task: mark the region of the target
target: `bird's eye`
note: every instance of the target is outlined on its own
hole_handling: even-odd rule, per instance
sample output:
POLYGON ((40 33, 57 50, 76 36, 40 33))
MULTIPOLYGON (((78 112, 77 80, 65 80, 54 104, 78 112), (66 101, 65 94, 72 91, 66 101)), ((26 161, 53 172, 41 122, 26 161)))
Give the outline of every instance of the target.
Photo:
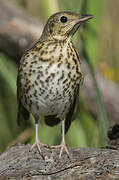
POLYGON ((69 19, 65 16, 62 16, 60 19, 60 20, 62 23, 66 23, 68 20, 69 19))

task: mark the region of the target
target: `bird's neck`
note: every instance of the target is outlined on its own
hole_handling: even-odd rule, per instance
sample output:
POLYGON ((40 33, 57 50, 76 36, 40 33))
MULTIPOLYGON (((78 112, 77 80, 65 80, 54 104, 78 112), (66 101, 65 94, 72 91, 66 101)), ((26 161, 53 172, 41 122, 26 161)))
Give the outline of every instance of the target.
POLYGON ((35 45, 38 47, 39 47, 39 43, 41 47, 43 44, 44 49, 43 52, 44 52, 41 56, 41 54, 39 55, 43 58, 41 59, 51 59, 52 56, 52 61, 54 56, 55 56, 55 61, 56 59, 57 61, 62 54, 64 58, 65 57, 67 56, 67 51, 68 53, 67 49, 73 49, 72 39, 70 38, 68 38, 64 40, 50 39, 49 41, 49 39, 41 41, 41 40, 35 45), (45 53, 46 52, 48 53, 45 53))
POLYGON ((66 42, 71 41, 71 37, 70 36, 68 37, 64 35, 64 36, 59 35, 55 35, 51 37, 53 38, 52 39, 56 41, 64 42, 68 41, 66 42))
POLYGON ((47 36, 43 33, 40 38, 40 41, 48 41, 61 42, 67 42, 65 41, 69 42, 67 41, 72 41, 72 37, 70 36, 67 37, 66 35, 61 35, 63 36, 59 35, 51 35, 47 36))

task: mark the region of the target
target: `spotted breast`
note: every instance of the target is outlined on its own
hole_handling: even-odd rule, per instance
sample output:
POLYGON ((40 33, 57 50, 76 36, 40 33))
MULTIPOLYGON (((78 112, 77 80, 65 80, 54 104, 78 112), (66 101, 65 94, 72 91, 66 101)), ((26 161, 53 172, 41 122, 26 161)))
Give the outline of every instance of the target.
POLYGON ((20 67, 19 69, 20 83, 21 87, 19 92, 21 97, 22 104, 25 106, 28 111, 32 112, 32 114, 37 116, 41 115, 43 116, 54 115, 57 117, 64 117, 67 113, 74 99, 76 93, 78 94, 79 87, 80 81, 82 78, 79 59, 72 44, 69 38, 66 42, 54 41, 48 42, 44 44, 39 42, 35 44, 30 53, 26 53, 21 61, 20 67), (25 72, 21 74, 20 72, 25 72))

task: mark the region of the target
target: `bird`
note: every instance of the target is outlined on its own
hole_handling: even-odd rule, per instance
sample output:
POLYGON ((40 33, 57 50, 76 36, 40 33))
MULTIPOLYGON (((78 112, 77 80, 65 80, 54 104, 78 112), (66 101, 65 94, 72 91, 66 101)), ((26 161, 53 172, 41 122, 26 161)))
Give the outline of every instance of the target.
POLYGON ((60 149, 59 157, 60 159, 64 150, 69 157, 69 152, 65 140, 65 135, 69 129, 75 112, 76 112, 78 103, 80 86, 82 85, 83 81, 83 74, 81 70, 81 65, 78 54, 74 45, 72 41, 72 38, 76 31, 78 30, 81 23, 94 17, 93 15, 81 15, 77 13, 66 11, 62 11, 56 13, 49 17, 48 21, 45 25, 42 33, 40 38, 24 53, 20 60, 18 68, 17 85, 18 113, 17 117, 18 125, 21 125, 23 119, 25 120, 29 119, 30 112, 32 114, 35 120, 35 141, 31 148, 37 147, 41 154, 41 146, 43 145, 40 141, 38 135, 38 126, 39 116, 43 116, 46 124, 50 126, 54 126, 61 122, 61 127, 62 137, 61 144, 55 147, 60 149))

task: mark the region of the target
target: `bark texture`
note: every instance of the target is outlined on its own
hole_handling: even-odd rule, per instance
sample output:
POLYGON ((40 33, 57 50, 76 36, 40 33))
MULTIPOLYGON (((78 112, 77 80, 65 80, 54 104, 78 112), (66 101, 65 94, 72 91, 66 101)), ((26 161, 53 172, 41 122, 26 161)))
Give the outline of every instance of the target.
POLYGON ((30 145, 17 144, 7 149, 0 157, 0 180, 11 179, 24 180, 28 179, 33 180, 85 180, 118 180, 119 178, 119 151, 115 150, 106 149, 86 148, 73 148, 69 150, 70 154, 70 158, 67 157, 67 154, 63 154, 61 159, 58 158, 59 154, 59 150, 54 149, 49 147, 50 148, 43 148, 41 149, 44 156, 44 160, 42 157, 38 152, 37 149, 30 151, 30 145))

